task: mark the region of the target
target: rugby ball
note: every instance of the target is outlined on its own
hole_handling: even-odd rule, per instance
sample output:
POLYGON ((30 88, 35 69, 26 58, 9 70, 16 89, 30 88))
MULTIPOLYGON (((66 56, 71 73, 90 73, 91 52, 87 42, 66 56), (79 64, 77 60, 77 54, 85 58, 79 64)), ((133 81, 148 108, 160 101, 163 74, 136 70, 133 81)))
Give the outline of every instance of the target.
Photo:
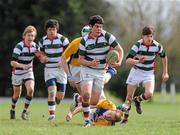
POLYGON ((111 52, 110 50, 106 56, 106 63, 117 63, 119 60, 119 53, 115 50, 111 50, 111 52))

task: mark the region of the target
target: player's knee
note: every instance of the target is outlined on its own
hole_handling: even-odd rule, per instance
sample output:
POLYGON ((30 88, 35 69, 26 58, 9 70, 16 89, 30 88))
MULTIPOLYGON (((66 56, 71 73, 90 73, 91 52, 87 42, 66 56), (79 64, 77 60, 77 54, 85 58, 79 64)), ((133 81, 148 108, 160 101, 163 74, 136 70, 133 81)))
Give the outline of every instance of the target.
POLYGON ((90 99, 90 97, 89 93, 85 93, 83 96, 83 102, 85 103, 89 103, 90 99))
POLYGON ((57 90, 48 90, 48 97, 49 99, 53 99, 54 100, 55 99, 56 91, 57 90))
POLYGON ((56 96, 56 99, 61 101, 62 100, 64 99, 64 96, 56 96))
POLYGON ((153 97, 153 93, 149 92, 148 91, 145 95, 146 100, 147 99, 151 99, 153 97))
POLYGON ((34 91, 33 89, 29 89, 27 93, 27 96, 32 97, 33 97, 34 91))
POLYGON ((18 100, 20 97, 20 95, 14 95, 13 98, 14 100, 18 100))

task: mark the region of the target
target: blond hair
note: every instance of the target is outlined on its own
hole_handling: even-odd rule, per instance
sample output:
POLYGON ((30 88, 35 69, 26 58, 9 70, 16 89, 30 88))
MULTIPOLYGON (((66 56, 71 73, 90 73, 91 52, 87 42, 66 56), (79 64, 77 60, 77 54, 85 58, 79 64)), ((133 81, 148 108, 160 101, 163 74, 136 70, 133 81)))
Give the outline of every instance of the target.
POLYGON ((35 27, 31 25, 30 25, 26 27, 22 35, 23 39, 26 34, 31 32, 35 32, 35 37, 37 35, 37 31, 35 27))

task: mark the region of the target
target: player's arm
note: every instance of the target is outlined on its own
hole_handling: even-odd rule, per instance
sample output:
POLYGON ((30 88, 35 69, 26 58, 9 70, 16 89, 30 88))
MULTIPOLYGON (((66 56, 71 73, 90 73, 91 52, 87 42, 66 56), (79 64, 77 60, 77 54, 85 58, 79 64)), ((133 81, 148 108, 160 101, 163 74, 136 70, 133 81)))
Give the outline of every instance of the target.
POLYGON ((144 63, 145 61, 145 56, 137 56, 138 51, 139 47, 139 43, 137 43, 133 45, 127 57, 126 58, 126 63, 131 65, 135 65, 140 63, 144 63))
POLYGON ((140 57, 139 58, 134 56, 135 55, 129 54, 128 55, 126 58, 126 63, 131 65, 135 65, 139 63, 144 63, 145 61, 145 57, 144 56, 140 57))
POLYGON ((162 59, 163 69, 162 79, 163 81, 167 81, 169 79, 168 68, 168 60, 166 55, 164 58, 160 58, 162 59))
POLYGON ((78 39, 79 38, 75 39, 71 42, 63 53, 62 56, 62 66, 64 69, 67 75, 70 75, 70 73, 67 61, 69 60, 70 56, 74 54, 78 51, 80 42, 79 43, 78 39))
POLYGON ((124 53, 123 49, 119 43, 114 49, 115 50, 119 53, 119 59, 118 63, 113 63, 109 66, 114 67, 120 66, 124 57, 124 53))
POLYGON ((106 36, 110 38, 107 40, 109 45, 111 46, 111 49, 113 49, 117 51, 119 55, 119 61, 116 63, 110 63, 111 68, 112 67, 116 67, 120 66, 124 57, 124 52, 122 47, 117 41, 115 36, 109 33, 106 33, 106 36))
POLYGON ((169 79, 168 68, 168 59, 163 48, 161 44, 159 44, 159 52, 158 53, 161 58, 163 66, 162 80, 163 81, 167 81, 169 79))
POLYGON ((18 58, 20 55, 22 49, 23 48, 19 49, 21 46, 17 47, 15 47, 13 51, 12 58, 10 64, 13 68, 20 68, 26 70, 32 67, 31 65, 23 64, 18 62, 18 58))
POLYGON ((70 86, 75 87, 75 81, 73 77, 70 72, 68 65, 68 64, 65 57, 63 55, 61 58, 61 66, 62 66, 64 70, 67 75, 68 83, 69 81, 70 86))
POLYGON ((48 62, 48 58, 45 53, 41 51, 38 49, 37 50, 35 53, 35 56, 39 59, 41 63, 47 63, 48 62))
POLYGON ((77 107, 76 107, 74 111, 73 112, 69 112, 66 117, 66 120, 69 121, 73 118, 73 116, 80 112, 82 112, 82 106, 81 105, 77 107))
POLYGON ((96 60, 96 58, 91 61, 87 61, 84 56, 79 55, 79 63, 84 66, 96 66, 101 63, 100 62, 97 58, 96 60))
POLYGON ((26 70, 32 67, 31 65, 23 64, 20 63, 15 60, 12 60, 10 63, 13 68, 20 68, 26 70))

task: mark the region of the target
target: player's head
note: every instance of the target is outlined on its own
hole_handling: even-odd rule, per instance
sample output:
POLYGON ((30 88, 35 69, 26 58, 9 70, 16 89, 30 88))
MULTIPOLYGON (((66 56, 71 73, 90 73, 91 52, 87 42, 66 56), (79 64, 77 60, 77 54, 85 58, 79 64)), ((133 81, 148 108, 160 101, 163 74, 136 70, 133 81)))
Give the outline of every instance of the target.
POLYGON ((37 34, 37 31, 35 27, 31 25, 30 25, 26 27, 22 35, 23 39, 26 40, 30 41, 30 42, 34 40, 37 34))
POLYGON ((151 45, 153 40, 154 33, 155 31, 153 26, 149 25, 145 26, 142 30, 142 34, 143 42, 147 45, 151 45))
POLYGON ((118 122, 122 120, 124 114, 123 113, 121 110, 116 110, 112 111, 107 111, 109 112, 105 114, 104 117, 107 121, 116 122, 118 122))
POLYGON ((93 15, 95 16, 91 16, 89 20, 89 25, 93 27, 95 24, 102 24, 103 26, 104 22, 103 18, 99 15, 93 15))
POLYGON ((83 37, 88 34, 91 30, 91 27, 88 25, 87 25, 83 27, 81 31, 81 33, 82 37, 83 37))
POLYGON ((57 28, 55 29, 59 30, 59 22, 55 19, 48 19, 45 23, 44 27, 46 31, 48 28, 57 28))
POLYGON ((59 24, 57 20, 55 19, 50 19, 46 21, 45 24, 44 28, 45 28, 48 38, 52 39, 56 37, 57 35, 57 33, 59 29, 59 24))
POLYGON ((149 25, 145 26, 142 30, 142 34, 143 36, 152 34, 153 36, 155 31, 155 30, 153 26, 149 25))
POLYGON ((102 17, 99 15, 93 15, 95 16, 91 16, 89 22, 89 24, 92 29, 91 30, 91 36, 94 37, 99 37, 101 35, 103 28, 104 21, 102 17))

